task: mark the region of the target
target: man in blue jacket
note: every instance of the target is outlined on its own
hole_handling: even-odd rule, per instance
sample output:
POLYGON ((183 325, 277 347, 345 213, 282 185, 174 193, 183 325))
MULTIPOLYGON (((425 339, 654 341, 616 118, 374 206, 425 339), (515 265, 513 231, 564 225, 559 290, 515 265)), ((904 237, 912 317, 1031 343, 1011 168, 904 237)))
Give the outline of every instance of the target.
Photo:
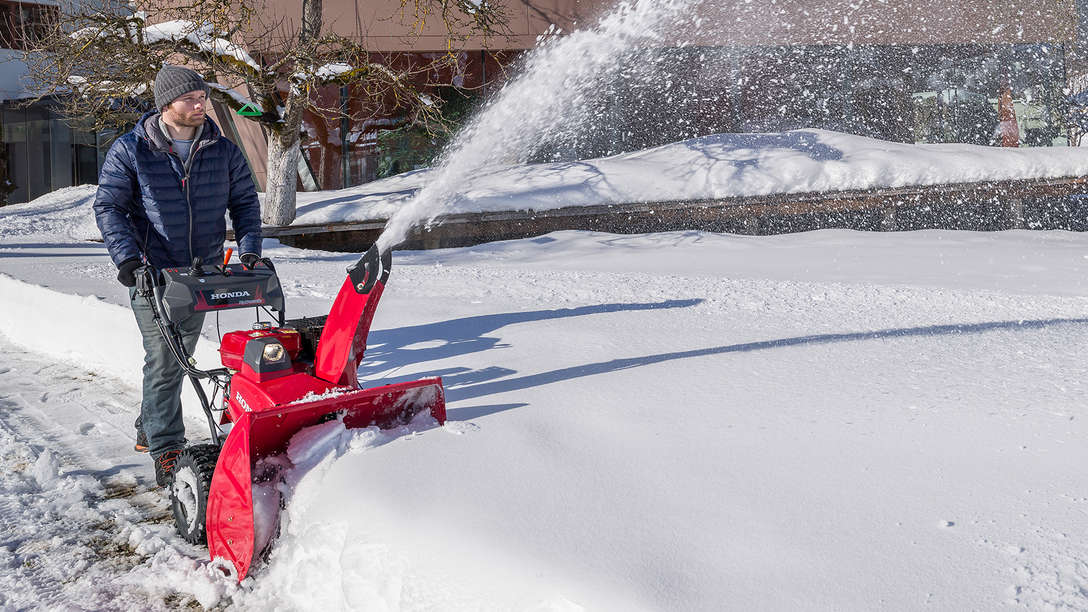
MULTIPOLYGON (((243 265, 251 266, 261 257, 260 206, 246 161, 237 146, 222 136, 216 124, 206 116, 210 90, 198 72, 181 67, 165 65, 156 77, 154 87, 156 110, 145 114, 132 131, 120 137, 109 149, 102 168, 94 208, 98 226, 118 272, 117 279, 130 290, 130 302, 143 338, 145 354, 141 411, 137 424, 137 450, 149 450, 154 460, 156 480, 161 487, 170 483, 178 456, 186 443, 180 397, 183 373, 159 334, 146 301, 135 296, 135 270, 146 263, 155 269, 190 266, 196 256, 209 263, 222 259, 226 228, 225 215, 230 215, 243 265)), ((177 323, 188 351, 193 351, 205 318, 202 312, 177 323)))

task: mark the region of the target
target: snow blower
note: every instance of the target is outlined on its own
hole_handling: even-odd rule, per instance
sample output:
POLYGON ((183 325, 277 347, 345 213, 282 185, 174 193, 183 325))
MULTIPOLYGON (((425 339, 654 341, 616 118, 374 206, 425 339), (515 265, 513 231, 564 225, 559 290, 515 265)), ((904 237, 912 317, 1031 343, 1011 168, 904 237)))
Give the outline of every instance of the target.
POLYGON ((151 303, 160 332, 195 389, 210 426, 211 442, 185 447, 178 460, 170 493, 177 529, 184 539, 195 544, 207 543, 212 560, 218 557, 232 563, 241 582, 268 539, 266 526, 254 524, 256 463, 284 451, 290 438, 302 428, 339 418, 347 428, 398 426, 426 409, 440 424, 445 421, 444 393, 440 377, 363 389, 356 375, 365 350, 369 328, 391 269, 391 254, 372 247, 347 271, 347 276, 327 316, 285 320, 283 294, 273 263, 266 257, 251 267, 229 263, 229 250, 223 263, 206 269, 198 258, 189 269, 143 269, 137 274, 139 294, 151 303), (258 320, 250 330, 226 332, 220 341, 221 368, 201 371, 185 348, 175 324, 190 314, 257 307, 258 320), (276 324, 260 321, 261 308, 276 318, 276 324))

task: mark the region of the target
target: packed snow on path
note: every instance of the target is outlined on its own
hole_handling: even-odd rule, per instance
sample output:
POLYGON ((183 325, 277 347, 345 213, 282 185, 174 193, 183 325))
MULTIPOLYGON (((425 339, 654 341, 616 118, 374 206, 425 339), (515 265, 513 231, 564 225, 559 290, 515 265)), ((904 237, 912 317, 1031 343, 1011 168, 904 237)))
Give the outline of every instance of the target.
MULTIPOLYGON (((294 442, 282 531, 269 560, 238 588, 199 550, 174 537, 147 458, 130 452, 138 392, 140 347, 122 289, 102 245, 78 239, 89 223, 85 192, 74 188, 0 214, 0 463, 0 511, 6 525, 0 551, 0 607, 168 608, 188 603, 229 609, 518 610, 919 609, 1088 609, 1088 488, 1081 468, 1087 461, 1088 236, 1064 232, 816 232, 763 238, 686 232, 625 236, 574 231, 462 249, 397 253, 360 376, 377 384, 441 374, 447 388, 449 420, 442 428, 424 418, 399 431, 343 430, 335 422, 307 432, 294 442)), ((300 250, 265 241, 282 277, 291 316, 325 314, 354 255, 300 250)), ((204 367, 215 366, 215 320, 209 320, 199 358, 204 367)), ((197 441, 207 434, 199 412, 189 405, 189 437, 197 441)))
POLYGON ((220 572, 203 558, 201 552, 176 538, 168 501, 145 474, 146 460, 133 454, 133 418, 140 397, 130 381, 122 381, 33 351, 28 353, 0 335, 0 513, 0 608, 7 610, 45 609, 58 610, 172 610, 191 602, 212 606, 239 589, 218 577, 220 572), (187 585, 181 593, 176 585, 187 585))

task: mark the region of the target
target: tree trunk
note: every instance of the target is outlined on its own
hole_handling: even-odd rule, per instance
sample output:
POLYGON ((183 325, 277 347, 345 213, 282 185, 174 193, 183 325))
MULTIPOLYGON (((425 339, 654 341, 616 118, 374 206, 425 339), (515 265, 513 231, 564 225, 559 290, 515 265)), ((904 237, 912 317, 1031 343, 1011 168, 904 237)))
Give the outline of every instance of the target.
MULTIPOLYGON (((261 219, 269 225, 288 225, 295 220, 296 212, 296 191, 300 150, 299 133, 302 122, 302 114, 308 100, 309 90, 293 82, 289 88, 282 115, 282 128, 269 133, 267 165, 268 169, 265 204, 261 219)), ((302 26, 300 31, 298 48, 308 57, 313 57, 314 46, 322 27, 322 0, 302 0, 302 26)))
POLYGON ((268 140, 267 175, 265 196, 261 220, 270 225, 288 225, 294 220, 296 213, 296 192, 298 171, 299 141, 296 135, 291 145, 284 145, 282 136, 270 132, 268 140))

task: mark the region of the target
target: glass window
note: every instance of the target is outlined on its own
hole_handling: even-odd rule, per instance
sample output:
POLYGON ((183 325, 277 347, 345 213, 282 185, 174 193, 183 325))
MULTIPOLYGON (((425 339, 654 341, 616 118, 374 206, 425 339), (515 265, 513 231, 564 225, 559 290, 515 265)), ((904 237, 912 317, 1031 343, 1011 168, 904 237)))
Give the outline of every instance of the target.
POLYGON ((34 199, 50 191, 51 164, 50 153, 50 121, 46 119, 34 119, 27 122, 27 144, 29 199, 34 199))
POLYGON ((11 190, 6 199, 7 203, 17 203, 29 201, 29 169, 27 157, 27 135, 25 118, 26 114, 25 109, 14 109, 5 107, 3 111, 3 139, 6 156, 6 173, 9 184, 5 187, 11 190))
POLYGON ((1064 101, 1064 66, 1059 48, 1052 45, 1012 45, 995 48, 978 46, 951 46, 918 48, 911 68, 914 76, 912 83, 913 130, 915 142, 959 142, 1000 145, 1005 139, 1006 130, 1012 130, 1013 138, 1019 146, 1047 146, 1068 144, 1061 118, 1064 101))
POLYGON ((50 190, 54 190, 72 185, 75 172, 73 157, 73 150, 72 129, 61 120, 54 119, 50 121, 51 141, 51 171, 50 190))

